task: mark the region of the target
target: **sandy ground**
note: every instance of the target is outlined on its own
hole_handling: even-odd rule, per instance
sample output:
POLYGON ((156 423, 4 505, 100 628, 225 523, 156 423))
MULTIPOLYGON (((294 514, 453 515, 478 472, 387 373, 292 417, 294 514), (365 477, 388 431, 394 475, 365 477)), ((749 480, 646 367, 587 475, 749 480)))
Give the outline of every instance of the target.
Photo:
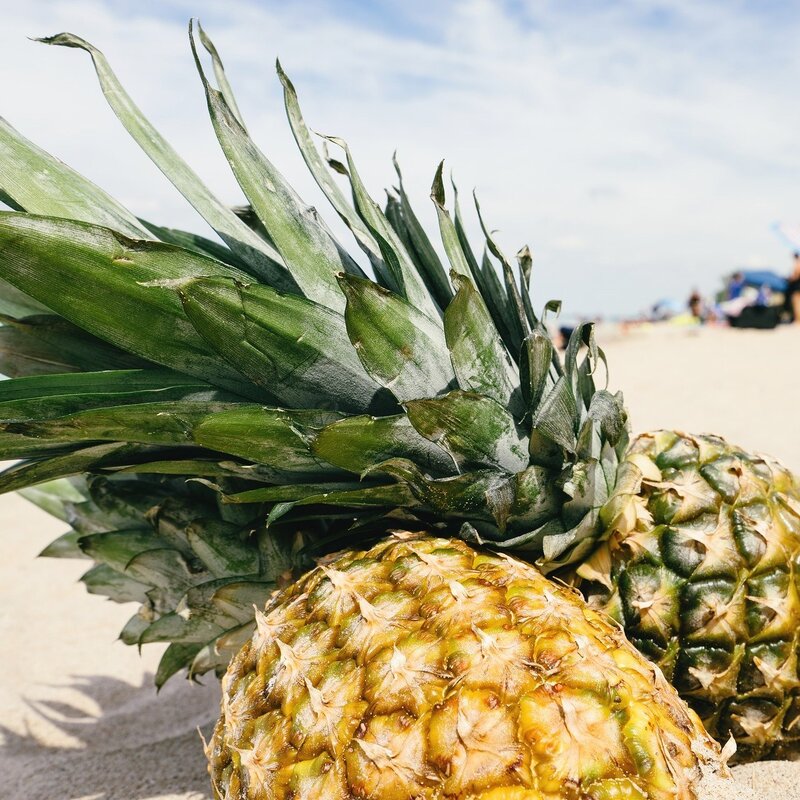
MULTIPOLYGON (((141 654, 113 640, 132 610, 89 596, 76 581, 87 563, 35 558, 36 554, 63 530, 63 525, 14 495, 0 498, 3 557, 0 561, 0 757, 0 796, 30 800, 206 800, 210 795, 197 727, 207 733, 215 717, 219 690, 212 679, 202 688, 176 678, 157 696, 151 683, 160 650, 148 645, 141 654)), ((747 332, 723 330, 642 332, 607 343, 612 388, 624 387, 635 430, 670 427, 719 433, 746 447, 769 452, 800 472, 800 425, 798 421, 800 328, 769 332, 747 332)), ((789 800, 800 797, 800 765, 774 762, 736 768, 736 779, 707 790, 702 800, 789 800)))
POLYGON ((657 428, 682 429, 693 433, 713 432, 751 451, 769 453, 800 474, 800 326, 784 325, 773 331, 752 331, 723 328, 705 328, 694 331, 667 328, 646 330, 604 343, 602 329, 598 335, 609 361, 610 389, 623 391, 634 431, 641 432, 657 428))

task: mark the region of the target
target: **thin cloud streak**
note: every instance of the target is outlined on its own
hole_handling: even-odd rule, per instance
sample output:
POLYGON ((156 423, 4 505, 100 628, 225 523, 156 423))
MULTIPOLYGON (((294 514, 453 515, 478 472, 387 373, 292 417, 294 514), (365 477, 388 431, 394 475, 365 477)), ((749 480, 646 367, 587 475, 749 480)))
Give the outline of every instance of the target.
POLYGON ((799 218, 795 177, 800 160, 796 134, 800 120, 795 94, 800 64, 800 18, 774 4, 632 0, 625 2, 468 2, 375 4, 367 15, 353 2, 172 2, 146 7, 126 1, 57 0, 39 4, 18 4, 4 12, 1 113, 31 138, 95 180, 140 214, 169 224, 203 231, 202 223, 128 139, 104 103, 85 54, 33 44, 25 38, 70 29, 103 49, 136 101, 207 182, 229 203, 242 199, 213 137, 185 38, 188 15, 199 16, 219 47, 253 136, 306 198, 327 212, 296 151, 285 121, 273 60, 277 54, 296 84, 308 120, 314 129, 348 138, 367 184, 378 198, 394 178, 389 159, 395 147, 422 218, 434 231, 436 219, 427 197, 435 166, 444 155, 465 192, 478 186, 484 212, 510 254, 527 241, 534 253, 536 298, 563 297, 568 311, 594 313, 632 313, 662 296, 715 287, 721 274, 743 263, 771 263, 785 269, 788 254, 768 230, 773 220, 799 218))

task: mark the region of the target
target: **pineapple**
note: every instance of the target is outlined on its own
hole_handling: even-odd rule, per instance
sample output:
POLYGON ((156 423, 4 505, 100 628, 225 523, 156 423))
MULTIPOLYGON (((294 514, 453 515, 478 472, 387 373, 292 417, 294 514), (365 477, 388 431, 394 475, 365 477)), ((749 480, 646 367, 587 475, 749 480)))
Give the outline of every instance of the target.
POLYGON ((221 798, 454 798, 544 800, 692 797, 699 775, 698 759, 712 755, 708 735, 657 669, 647 664, 616 628, 573 593, 548 581, 535 567, 507 556, 477 551, 461 541, 400 534, 365 551, 349 551, 320 566, 274 597, 265 613, 257 612, 255 636, 234 658, 223 680, 222 714, 207 750, 215 794, 221 798))
MULTIPOLYGON (((795 647, 787 620, 796 623, 797 486, 787 472, 771 476, 765 462, 699 444, 697 458, 678 462, 629 440, 623 398, 595 385, 595 370, 605 360, 589 324, 576 330, 562 359, 553 347, 543 320, 530 296, 531 257, 524 247, 514 269, 482 222, 487 247, 479 259, 468 241, 457 198, 448 210, 441 164, 432 185, 446 266, 409 204, 400 172, 383 210, 368 196, 346 142, 330 137, 345 161, 320 154, 301 115, 294 87, 278 65, 289 123, 308 168, 365 255, 366 271, 251 141, 212 42, 199 30, 220 88, 209 85, 190 27, 190 39, 214 129, 249 205, 235 212, 216 199, 134 105, 98 49, 70 33, 43 41, 90 52, 106 98, 127 130, 218 234, 223 244, 146 222, 0 120, 0 199, 13 210, 0 213, 0 372, 13 377, 0 383, 0 458, 19 462, 0 474, 0 491, 19 490, 71 526, 45 553, 93 561, 83 579, 90 591, 140 607, 120 635, 129 644, 168 643, 155 679, 159 685, 180 671, 225 675, 222 719, 208 750, 219 796, 437 796, 630 798, 693 797, 699 768, 720 759, 693 713, 604 618, 540 573, 581 585, 593 601, 617 616, 646 655, 663 665, 721 742, 738 734, 748 757, 798 750, 795 647), (703 560, 723 537, 704 536, 715 502, 720 522, 737 526, 737 614, 728 616, 712 562, 729 566, 723 551, 703 560), (701 572, 673 564, 671 543, 690 534, 701 572), (628 588, 641 572, 671 580, 668 594, 628 588), (392 683, 412 659, 424 670, 407 691, 392 683), (730 468, 758 478, 759 507, 746 480, 733 492, 730 468), (679 602, 699 627, 669 632, 679 602), (696 501, 700 479, 717 493, 705 506, 696 501), (349 201, 332 171, 351 189, 349 201)), ((669 434, 658 434, 657 447, 670 454, 669 434)))
POLYGON ((614 494, 601 511, 602 538, 589 559, 568 571, 593 605, 605 609, 623 625, 631 641, 662 670, 718 737, 730 733, 737 739, 739 759, 790 757, 800 750, 800 674, 797 667, 800 644, 800 483, 787 469, 770 458, 752 456, 716 437, 661 431, 639 436, 628 450, 614 494))

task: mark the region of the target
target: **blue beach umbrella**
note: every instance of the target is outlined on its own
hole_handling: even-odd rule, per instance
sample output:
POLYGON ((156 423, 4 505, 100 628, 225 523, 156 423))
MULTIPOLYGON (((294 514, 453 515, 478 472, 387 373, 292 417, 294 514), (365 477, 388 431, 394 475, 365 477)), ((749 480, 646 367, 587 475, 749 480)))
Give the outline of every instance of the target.
POLYGON ((743 276, 745 284, 756 288, 767 287, 772 291, 781 292, 786 291, 787 281, 786 277, 780 275, 774 271, 761 269, 763 270, 740 270, 743 276))

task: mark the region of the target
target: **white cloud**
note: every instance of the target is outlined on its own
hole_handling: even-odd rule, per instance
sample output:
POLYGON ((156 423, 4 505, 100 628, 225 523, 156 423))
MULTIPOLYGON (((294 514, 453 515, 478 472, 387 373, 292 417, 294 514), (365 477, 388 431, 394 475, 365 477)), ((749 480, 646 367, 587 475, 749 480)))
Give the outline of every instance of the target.
POLYGON ((756 254, 784 269, 788 254, 768 229, 773 220, 798 218, 796 180, 800 110, 795 97, 800 55, 797 45, 800 19, 781 4, 748 4, 717 1, 521 2, 388 3, 363 5, 356 2, 198 2, 136 3, 120 0, 55 0, 28 4, 3 0, 0 112, 31 138, 104 186, 137 212, 166 223, 200 230, 198 219, 129 140, 105 106, 85 54, 29 43, 24 37, 72 30, 102 48, 137 102, 209 184, 232 203, 240 194, 213 139, 187 44, 185 22, 190 14, 201 16, 220 49, 253 134, 307 200, 321 202, 288 133, 272 62, 277 54, 297 85, 307 118, 314 128, 346 137, 353 146, 362 174, 377 196, 393 179, 389 157, 397 146, 407 182, 430 229, 436 224, 426 196, 435 166, 444 155, 465 190, 479 186, 483 209, 510 254, 527 241, 534 251, 537 298, 563 297, 569 310, 595 312, 635 311, 660 296, 685 293, 693 285, 714 289, 719 276, 756 254))

